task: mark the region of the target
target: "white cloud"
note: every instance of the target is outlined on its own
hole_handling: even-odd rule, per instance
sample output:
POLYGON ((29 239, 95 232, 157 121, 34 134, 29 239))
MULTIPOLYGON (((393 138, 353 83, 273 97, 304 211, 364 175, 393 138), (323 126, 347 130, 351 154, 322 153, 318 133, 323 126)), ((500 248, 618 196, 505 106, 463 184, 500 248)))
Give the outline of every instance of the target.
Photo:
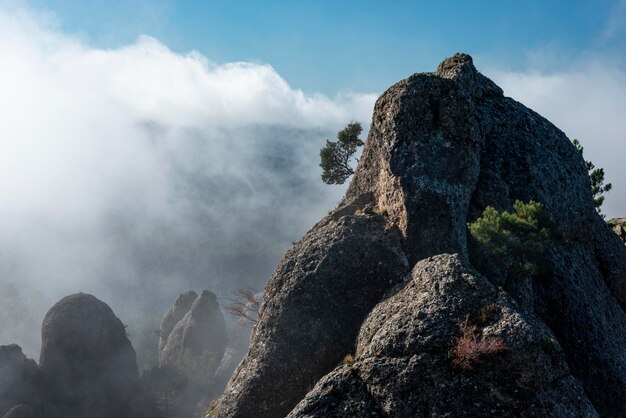
POLYGON ((585 158, 594 162, 596 166, 604 168, 606 179, 613 184, 613 191, 607 194, 603 210, 609 217, 626 216, 626 167, 624 163, 626 156, 626 69, 622 68, 612 57, 590 54, 586 54, 565 70, 549 72, 537 71, 532 69, 522 72, 509 71, 500 69, 485 69, 485 73, 504 89, 506 95, 512 97, 541 114, 565 132, 570 139, 578 138, 585 148, 585 158))
POLYGON ((154 38, 142 37, 133 44, 108 50, 94 48, 58 30, 53 16, 38 15, 29 10, 0 9, 0 223, 4 226, 0 242, 0 292, 5 292, 0 318, 13 321, 20 309, 24 324, 0 331, 0 344, 17 341, 35 355, 38 330, 44 311, 59 297, 78 291, 93 292, 111 305, 122 318, 130 322, 149 311, 154 322, 179 291, 207 286, 216 292, 239 283, 258 285, 264 283, 283 249, 336 203, 343 189, 324 186, 319 179, 318 152, 324 141, 351 119, 368 124, 376 95, 346 94, 331 98, 294 89, 269 65, 242 62, 219 65, 198 53, 176 54, 154 38))

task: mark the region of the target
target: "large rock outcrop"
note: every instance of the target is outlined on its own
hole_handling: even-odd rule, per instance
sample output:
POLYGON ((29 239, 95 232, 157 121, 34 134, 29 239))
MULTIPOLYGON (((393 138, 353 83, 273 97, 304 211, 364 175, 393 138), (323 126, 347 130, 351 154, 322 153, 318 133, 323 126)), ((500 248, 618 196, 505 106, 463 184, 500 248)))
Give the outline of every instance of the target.
POLYGON ((248 417, 256 416, 271 417, 285 416, 321 376, 328 372, 348 353, 352 352, 355 338, 362 320, 389 288, 400 282, 408 270, 408 264, 401 248, 398 233, 393 229, 386 228, 383 216, 373 213, 359 212, 348 206, 331 213, 290 250, 281 262, 265 290, 263 306, 251 338, 249 352, 235 372, 222 398, 219 408, 219 416, 248 417))
POLYGON ((361 328, 354 361, 341 366, 323 378, 289 416, 294 417, 343 417, 366 416, 394 417, 437 416, 507 416, 588 417, 597 416, 580 383, 570 373, 562 350, 551 331, 531 312, 521 311, 513 299, 464 263, 459 255, 440 255, 417 262, 408 283, 401 286, 371 312, 361 328), (497 350, 489 348, 489 344, 499 344, 497 350))
POLYGON ((407 416, 408 408, 416 407, 414 416, 430 416, 446 409, 446 401, 457 408, 450 413, 552 416, 621 416, 626 407, 626 248, 595 211, 584 160, 565 135, 547 120, 504 94, 500 88, 476 70, 469 55, 458 54, 444 61, 434 73, 416 74, 389 88, 376 102, 368 139, 354 177, 343 201, 284 256, 267 286, 259 320, 253 332, 250 349, 229 383, 222 399, 207 415, 220 417, 287 416, 342 416, 335 402, 358 416, 362 411, 381 416, 407 416), (512 286, 489 272, 489 261, 467 234, 466 223, 475 220, 487 206, 509 210, 516 200, 541 202, 562 238, 546 254, 554 272, 552 280, 529 280, 512 286), (459 332, 458 320, 471 317, 489 301, 497 314, 491 321, 474 324, 469 339, 478 343, 491 336, 507 346, 506 352, 479 361, 473 375, 454 367, 446 356, 459 332), (356 362, 333 370, 357 345, 356 362), (385 292, 402 282, 412 268, 412 275, 376 308, 385 292), (509 361, 512 375, 508 376, 502 361, 509 361), (450 401, 451 389, 460 400, 450 401), (406 313, 395 317, 394 308, 406 313))
POLYGON ((54 401, 72 410, 71 416, 96 418, 100 417, 107 418, 116 416, 133 417, 139 416, 142 406, 138 394, 138 375, 135 352, 127 337, 124 325, 115 315, 109 306, 92 295, 80 293, 61 298, 46 314, 42 327, 42 346, 40 358, 40 368, 54 380, 54 384, 62 394, 54 401))

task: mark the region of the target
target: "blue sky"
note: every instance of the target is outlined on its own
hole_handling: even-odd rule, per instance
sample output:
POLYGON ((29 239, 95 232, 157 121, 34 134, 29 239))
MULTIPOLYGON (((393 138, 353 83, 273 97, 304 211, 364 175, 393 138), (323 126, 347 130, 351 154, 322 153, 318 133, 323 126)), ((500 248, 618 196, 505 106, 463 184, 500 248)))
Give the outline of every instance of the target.
POLYGON ((153 36, 178 53, 196 50, 216 62, 246 61, 270 63, 289 83, 308 92, 335 93, 339 91, 380 91, 393 82, 413 72, 431 70, 442 58, 458 51, 467 52, 486 62, 516 70, 532 65, 532 56, 538 51, 558 52, 558 59, 540 65, 554 67, 565 66, 585 51, 610 51, 618 59, 623 59, 622 52, 626 47, 624 2, 608 0, 547 1, 364 1, 250 1, 92 0, 88 1, 62 0, 31 0, 28 4, 35 8, 53 11, 65 32, 72 33, 98 47, 111 48, 131 43, 141 34, 153 36))

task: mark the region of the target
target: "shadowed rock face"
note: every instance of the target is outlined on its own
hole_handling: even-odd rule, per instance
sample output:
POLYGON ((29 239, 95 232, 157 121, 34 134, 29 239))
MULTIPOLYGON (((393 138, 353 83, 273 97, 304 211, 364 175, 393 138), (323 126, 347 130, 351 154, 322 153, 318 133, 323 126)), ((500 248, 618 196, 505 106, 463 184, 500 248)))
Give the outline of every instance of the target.
MULTIPOLYGON (((532 296, 530 307, 552 331, 562 346, 573 375, 583 383, 587 395, 598 411, 605 416, 620 416, 626 408, 626 324, 626 250, 595 210, 590 191, 590 183, 583 159, 564 134, 547 120, 514 100, 497 95, 480 93, 486 79, 477 73, 470 60, 466 59, 457 69, 458 74, 475 74, 475 76, 452 76, 469 90, 474 90, 474 100, 483 138, 480 160, 480 175, 472 196, 468 221, 473 221, 486 206, 493 206, 500 210, 511 208, 515 200, 533 200, 541 202, 563 236, 563 240, 555 244, 548 255, 554 269, 554 278, 550 280, 536 280, 527 285, 532 296)), ((470 258, 474 266, 484 266, 484 261, 479 253, 470 258)), ((506 289, 514 295, 514 289, 506 289)))
POLYGON ((46 314, 42 327, 42 347, 40 359, 40 368, 55 380, 55 384, 62 392, 61 400, 56 401, 73 409, 78 417, 88 417, 136 416, 133 410, 137 403, 138 377, 135 352, 126 335, 124 326, 108 305, 91 295, 80 293, 65 297, 55 304, 46 314))
POLYGON ((547 120, 504 94, 500 88, 476 70, 469 55, 457 54, 441 63, 436 73, 416 74, 389 88, 376 102, 367 143, 351 184, 340 206, 310 230, 284 257, 267 286, 259 321, 253 332, 250 350, 233 376, 219 404, 207 415, 222 417, 283 417, 291 411, 293 416, 431 416, 440 412, 461 413, 466 410, 475 415, 620 416, 626 408, 626 248, 595 211, 584 160, 565 135, 547 120), (540 201, 563 237, 547 254, 554 269, 554 279, 523 282, 524 299, 515 287, 503 286, 489 272, 488 261, 468 238, 465 227, 488 206, 510 210, 516 199, 540 201), (486 304, 493 305, 498 316, 477 325, 472 338, 495 335, 507 344, 506 354, 479 360, 473 373, 454 367, 448 355, 459 335, 459 319, 475 316, 486 304), (357 345, 356 359, 352 365, 340 365, 329 373, 357 345), (385 292, 403 281, 411 267, 414 272, 375 309, 385 292))

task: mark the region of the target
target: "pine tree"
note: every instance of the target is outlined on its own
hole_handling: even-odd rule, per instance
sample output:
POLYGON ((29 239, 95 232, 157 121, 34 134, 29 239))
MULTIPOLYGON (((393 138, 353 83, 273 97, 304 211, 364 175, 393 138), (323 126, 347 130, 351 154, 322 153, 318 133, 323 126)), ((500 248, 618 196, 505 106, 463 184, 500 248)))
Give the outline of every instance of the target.
POLYGON ((362 131, 361 123, 355 122, 351 122, 342 130, 337 135, 337 141, 326 140, 326 145, 320 150, 320 166, 323 171, 321 177, 325 184, 343 184, 354 172, 351 164, 354 155, 359 147, 365 144, 359 137, 362 131))
POLYGON ((487 207, 476 221, 467 225, 471 236, 482 245, 487 255, 493 258, 492 262, 498 264, 501 271, 507 275, 528 275, 534 277, 545 277, 551 275, 551 269, 545 253, 554 241, 561 237, 540 203, 533 201, 526 203, 518 200, 514 203, 512 212, 505 211, 499 212, 494 207, 487 207))

